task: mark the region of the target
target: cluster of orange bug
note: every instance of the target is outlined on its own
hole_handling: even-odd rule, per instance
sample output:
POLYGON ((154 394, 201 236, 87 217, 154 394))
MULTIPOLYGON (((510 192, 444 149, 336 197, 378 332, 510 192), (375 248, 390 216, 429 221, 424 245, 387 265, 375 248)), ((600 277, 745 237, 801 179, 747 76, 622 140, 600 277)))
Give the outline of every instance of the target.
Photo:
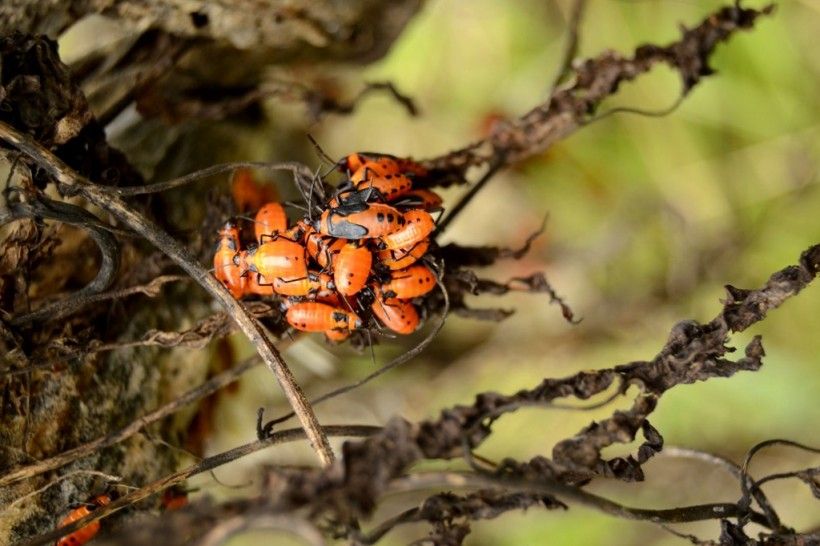
POLYGON ((421 318, 413 300, 429 293, 436 285, 437 279, 427 255, 436 223, 431 213, 441 210, 442 199, 436 193, 416 186, 430 174, 423 166, 410 160, 381 154, 353 153, 337 163, 336 168, 347 174, 347 180, 338 186, 333 196, 322 204, 315 220, 309 214, 290 225, 283 205, 273 200, 260 207, 254 218, 255 243, 242 250, 238 224, 230 220, 221 228, 214 258, 214 274, 237 299, 253 295, 281 297, 287 322, 295 329, 308 332, 323 332, 330 341, 339 342, 348 338, 352 332, 369 326, 373 317, 384 328, 399 334, 410 334, 420 326, 421 318))

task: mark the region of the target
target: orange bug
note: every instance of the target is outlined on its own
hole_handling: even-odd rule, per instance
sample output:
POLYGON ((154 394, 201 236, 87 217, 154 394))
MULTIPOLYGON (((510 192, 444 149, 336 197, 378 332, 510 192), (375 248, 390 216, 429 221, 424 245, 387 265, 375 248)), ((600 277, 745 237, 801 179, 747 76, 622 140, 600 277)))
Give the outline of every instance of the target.
MULTIPOLYGON (((59 539, 56 543, 56 546, 81 546, 89 541, 99 532, 101 525, 99 521, 94 521, 72 533, 59 539)), ((109 495, 104 494, 93 498, 90 502, 83 505, 73 510, 64 518, 60 522, 58 527, 64 527, 73 523, 88 515, 94 510, 99 507, 109 504, 112 500, 109 495)))
POLYGON ((376 298, 370 307, 373 313, 385 327, 399 334, 409 334, 416 330, 420 323, 420 318, 418 312, 413 304, 409 302, 396 299, 386 298, 382 292, 376 289, 376 298))
POLYGON ((381 237, 384 248, 391 249, 409 248, 426 238, 435 229, 435 222, 430 214, 423 210, 413 209, 404 214, 405 226, 399 230, 381 237))
POLYGON ((408 174, 413 177, 417 177, 421 178, 426 176, 430 173, 425 167, 409 158, 393 158, 401 173, 408 174))
POLYGON ((412 188, 412 180, 408 177, 402 174, 375 174, 366 165, 351 176, 351 181, 356 184, 357 189, 364 190, 371 188, 376 190, 388 200, 393 200, 409 192, 412 188))
POLYGON ((395 158, 387 156, 382 156, 377 159, 367 159, 357 162, 347 162, 351 165, 358 165, 358 167, 350 170, 350 181, 360 190, 368 188, 376 188, 385 198, 392 199, 412 189, 412 180, 403 174, 399 165, 395 158))
POLYGON ((427 189, 415 189, 404 194, 401 198, 394 206, 421 208, 427 211, 434 211, 441 210, 443 199, 436 193, 427 189))
POLYGON ((334 282, 329 274, 323 273, 308 272, 308 275, 304 278, 289 280, 284 280, 280 278, 275 278, 272 284, 272 288, 275 293, 284 296, 307 296, 322 293, 327 293, 332 292, 335 288, 334 282))
POLYGON ((368 248, 351 242, 344 245, 338 255, 334 265, 334 271, 333 273, 335 285, 339 293, 345 296, 351 296, 359 292, 365 285, 369 276, 372 263, 372 253, 368 248))
POLYGON ((342 299, 338 292, 334 290, 335 291, 321 291, 316 294, 315 302, 324 303, 333 307, 341 307, 343 304, 342 299))
POLYGON ((289 324, 298 330, 309 332, 323 332, 329 330, 352 330, 361 328, 363 322, 355 313, 323 303, 315 302, 299 302, 291 305, 286 312, 286 318, 289 324))
POLYGON ((397 174, 401 172, 396 157, 386 154, 380 154, 369 152, 357 152, 348 155, 337 163, 337 168, 341 171, 346 171, 349 173, 354 173, 364 168, 368 169, 379 175, 386 174, 397 174))
POLYGON ((172 511, 180 509, 184 507, 188 504, 188 490, 176 485, 165 490, 162 495, 161 502, 163 510, 168 511, 172 511))
POLYGON ((260 278, 260 274, 251 272, 247 276, 244 295, 276 296, 276 293, 272 284, 267 282, 264 278, 260 278))
POLYGON ((284 238, 278 238, 272 241, 264 243, 256 247, 237 253, 234 258, 234 262, 243 272, 248 271, 261 274, 265 280, 271 281, 278 278, 287 279, 298 279, 307 277, 307 268, 305 248, 298 243, 284 238))
POLYGON ((382 285, 382 290, 385 298, 410 299, 424 295, 430 292, 436 285, 436 277, 432 271, 427 266, 418 264, 401 270, 397 270, 392 272, 390 281, 382 285))
POLYGON ((387 154, 382 154, 371 152, 357 152, 349 155, 337 163, 339 170, 351 173, 358 171, 361 167, 368 167, 374 170, 393 174, 398 173, 407 174, 420 177, 426 176, 430 173, 425 167, 409 158, 402 158, 387 154))
POLYGON ((277 202, 269 202, 262 206, 258 211, 254 220, 254 228, 256 240, 262 244, 265 238, 270 238, 274 235, 287 229, 287 217, 283 206, 277 202))
POLYGON ((405 225, 405 219, 399 211, 391 206, 379 203, 355 203, 327 209, 322 214, 315 227, 321 234, 339 238, 351 239, 376 238, 398 231, 405 225))
POLYGON ((237 227, 233 222, 229 221, 219 230, 219 241, 214 256, 214 275, 230 292, 236 298, 240 298, 246 290, 246 278, 242 275, 243 271, 234 263, 234 257, 239 250, 239 231, 237 227))
MULTIPOLYGON (((340 189, 335 196, 330 199, 327 203, 327 208, 338 208, 344 206, 364 205, 369 202, 380 202, 384 203, 386 200, 384 196, 379 190, 374 187, 364 187, 360 189, 340 189)), ((340 188, 345 186, 348 184, 343 184, 340 188)))
POLYGON ((266 202, 273 201, 277 199, 276 191, 272 186, 260 184, 256 181, 252 171, 249 169, 241 168, 234 171, 231 183, 231 189, 234 202, 238 210, 242 212, 259 209, 266 202))
POLYGON ((312 258, 323 268, 327 268, 332 264, 333 260, 339 253, 346 243, 345 239, 338 239, 331 237, 325 236, 309 227, 305 240, 308 255, 312 258))
POLYGON ((430 244, 428 239, 424 239, 408 248, 403 248, 392 250, 388 249, 382 250, 378 252, 378 258, 380 262, 392 270, 401 269, 408 267, 424 256, 428 249, 430 244))
POLYGON ((338 343, 346 340, 350 335, 350 330, 326 330, 324 333, 328 341, 334 342, 338 343))

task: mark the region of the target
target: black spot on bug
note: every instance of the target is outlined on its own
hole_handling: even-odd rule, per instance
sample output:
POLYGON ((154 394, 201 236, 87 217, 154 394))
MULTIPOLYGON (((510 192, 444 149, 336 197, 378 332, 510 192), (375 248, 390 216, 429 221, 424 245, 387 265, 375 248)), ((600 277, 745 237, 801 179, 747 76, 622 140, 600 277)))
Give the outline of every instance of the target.
POLYGON ((377 214, 377 221, 379 222, 383 222, 385 218, 385 217, 384 213, 380 213, 382 212, 378 213, 377 214))
POLYGON ((191 21, 194 27, 199 29, 204 27, 209 24, 209 19, 208 15, 199 11, 195 11, 190 13, 191 21))
POLYGON ((395 220, 395 216, 391 213, 388 213, 387 216, 387 220, 391 223, 395 220))

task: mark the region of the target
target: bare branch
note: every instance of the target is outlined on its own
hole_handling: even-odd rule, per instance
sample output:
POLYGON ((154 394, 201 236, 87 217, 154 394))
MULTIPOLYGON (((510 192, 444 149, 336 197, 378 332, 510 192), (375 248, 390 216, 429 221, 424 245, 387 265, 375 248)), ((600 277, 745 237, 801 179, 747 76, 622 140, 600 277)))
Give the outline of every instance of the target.
POLYGON ((567 137, 588 122, 589 117, 606 98, 616 93, 621 84, 632 80, 649 71, 657 64, 664 63, 680 72, 684 95, 713 71, 707 62, 717 45, 739 30, 752 28, 759 16, 771 14, 774 6, 770 5, 759 10, 742 8, 738 6, 728 7, 710 15, 694 28, 684 30, 682 39, 667 46, 644 45, 637 48, 630 59, 608 50, 595 58, 575 63, 573 81, 557 89, 546 102, 536 107, 518 119, 501 127, 486 139, 426 162, 430 167, 463 172, 470 168, 502 159, 503 164, 510 164, 544 151, 557 141, 567 137))

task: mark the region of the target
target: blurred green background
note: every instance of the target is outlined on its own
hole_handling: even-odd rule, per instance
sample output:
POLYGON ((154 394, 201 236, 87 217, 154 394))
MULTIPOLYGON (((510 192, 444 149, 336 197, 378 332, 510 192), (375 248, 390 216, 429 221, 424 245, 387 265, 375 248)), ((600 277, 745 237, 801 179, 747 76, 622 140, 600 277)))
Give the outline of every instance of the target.
MULTIPOLYGON (((418 420, 436 415, 441 408, 471 401, 475 393, 490 389, 508 393, 581 370, 653 358, 676 321, 690 318, 705 322, 717 315, 725 284, 758 288, 772 272, 796 261, 801 251, 820 240, 819 158, 820 4, 817 0, 779 2, 776 14, 720 46, 712 62, 718 74, 701 83, 674 113, 661 119, 619 114, 590 125, 543 154, 498 175, 451 227, 443 242, 519 246, 549 213, 547 230, 524 260, 501 263, 481 274, 501 279, 542 270, 584 321, 572 327, 545 296, 519 294, 502 298, 482 297, 471 304, 514 308, 517 313, 501 324, 490 324, 450 317, 441 335, 421 357, 360 390, 316 408, 324 423, 384 423, 392 414, 418 420)), ((368 98, 353 116, 328 118, 299 130, 314 134, 333 158, 360 149, 429 158, 478 138, 490 118, 518 116, 545 99, 564 46, 569 1, 428 1, 385 59, 371 66, 332 74, 354 91, 363 81, 390 80, 416 99, 423 115, 413 119, 387 97, 368 98)), ((669 444, 701 449, 740 461, 748 448, 764 439, 779 437, 820 444, 820 286, 813 287, 731 342, 741 348, 753 335, 762 334, 767 356, 762 371, 676 388, 664 396, 651 420, 669 444)), ((622 521, 573 506, 567 513, 534 509, 475 524, 466 544, 681 544, 686 542, 648 523, 622 521)), ((590 0, 582 25, 579 57, 593 56, 609 47, 627 53, 646 41, 665 43, 679 38, 678 23, 692 26, 722 3, 709 1, 590 0)), ((723 471, 698 462, 659 456, 645 466, 647 481, 640 484, 592 483, 590 489, 632 506, 661 508, 739 499, 738 484, 723 471)), ((549 454, 553 444, 630 401, 590 413, 529 410, 501 419, 480 454, 495 459, 549 454)), ((370 354, 358 354, 346 347, 328 348, 320 339, 302 336, 285 354, 309 395, 317 395, 371 372, 370 354)), ((211 454, 253 439, 253 418, 259 405, 277 413, 285 407, 266 370, 260 368, 243 378, 240 393, 221 403, 211 454)), ((678 75, 661 66, 603 105, 664 109, 677 99, 678 75)), ((787 524, 803 530, 820 526, 820 503, 797 481, 774 483, 766 490, 787 524)), ((263 463, 301 463, 313 460, 304 445, 289 445, 261 452, 215 472, 223 482, 241 484, 263 463)), ((754 474, 820 464, 820 457, 773 448, 754 463, 754 474)), ((424 332, 410 339, 385 340, 376 349, 376 363, 383 363, 419 340, 424 332)), ((394 530, 383 543, 404 544, 427 535, 424 526, 394 530)), ((273 102, 266 106, 272 119, 304 119, 302 108, 273 102)), ((374 521, 390 517, 422 497, 389 499, 374 521)), ((218 488, 208 476, 194 483, 213 495, 247 495, 247 489, 218 488)), ((704 538, 717 538, 718 525, 713 522, 676 527, 704 538)), ((451 205, 464 190, 456 187, 444 193, 451 205)), ((235 540, 234 545, 257 543, 257 534, 235 540)), ((610 457, 634 445, 606 451, 610 457)))

